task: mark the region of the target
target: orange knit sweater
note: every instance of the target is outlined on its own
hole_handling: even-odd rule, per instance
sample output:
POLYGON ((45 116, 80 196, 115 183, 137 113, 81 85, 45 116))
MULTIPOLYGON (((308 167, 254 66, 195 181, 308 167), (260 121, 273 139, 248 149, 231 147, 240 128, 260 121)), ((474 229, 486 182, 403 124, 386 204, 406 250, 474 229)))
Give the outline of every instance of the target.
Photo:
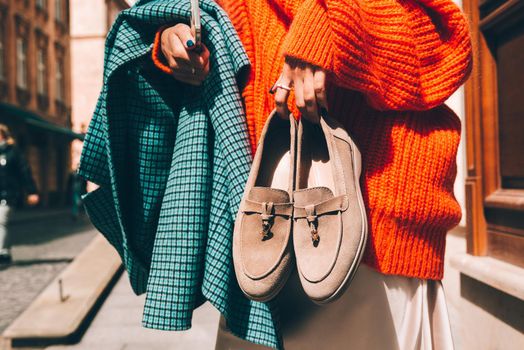
MULTIPOLYGON (((456 156, 461 127, 458 117, 442 103, 467 79, 471 69, 471 48, 467 21, 458 7, 449 0, 220 0, 220 4, 229 15, 242 40, 252 64, 251 74, 243 93, 252 145, 254 149, 266 119, 274 106, 273 96, 267 92, 279 77, 285 56, 295 57, 321 67, 329 72, 328 100, 330 114, 341 122, 359 145, 363 159, 362 187, 368 216, 370 235, 363 262, 383 273, 430 279, 442 279, 446 232, 460 222, 461 210, 453 194, 453 185, 456 175, 456 156)), ((159 31, 153 53, 156 66, 163 68, 159 55, 159 31)), ((295 111, 292 97, 289 106, 295 111)))

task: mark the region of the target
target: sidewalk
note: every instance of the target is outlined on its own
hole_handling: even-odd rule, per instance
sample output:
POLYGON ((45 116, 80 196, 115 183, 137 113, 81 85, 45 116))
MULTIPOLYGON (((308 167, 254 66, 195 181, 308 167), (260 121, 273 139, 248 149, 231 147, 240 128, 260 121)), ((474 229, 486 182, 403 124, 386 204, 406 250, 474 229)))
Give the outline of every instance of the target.
POLYGON ((67 217, 71 217, 71 209, 68 207, 61 207, 59 208, 29 208, 19 209, 14 211, 10 220, 10 225, 30 222, 28 221, 34 222, 43 220, 60 218, 67 217))
POLYGON ((14 261, 12 265, 0 268, 0 334, 19 315, 23 312, 32 301, 69 263, 93 238, 97 232, 85 216, 76 221, 72 221, 70 215, 51 210, 36 210, 32 212, 20 212, 19 221, 12 226, 12 253, 14 261))
POLYGON ((46 350, 91 350, 95 349, 114 350, 213 350, 215 346, 215 340, 218 327, 219 312, 208 303, 196 310, 193 317, 193 328, 187 331, 179 332, 168 332, 146 329, 141 326, 142 313, 145 297, 144 295, 138 297, 134 295, 128 281, 128 276, 124 273, 116 284, 79 343, 74 345, 46 347, 46 350))

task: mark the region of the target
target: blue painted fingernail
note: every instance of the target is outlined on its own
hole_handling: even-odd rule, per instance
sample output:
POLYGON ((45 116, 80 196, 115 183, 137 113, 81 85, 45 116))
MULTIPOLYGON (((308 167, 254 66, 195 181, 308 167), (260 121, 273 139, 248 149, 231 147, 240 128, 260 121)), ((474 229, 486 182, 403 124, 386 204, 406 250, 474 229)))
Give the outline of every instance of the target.
POLYGON ((186 43, 187 47, 191 47, 195 45, 194 44, 193 40, 189 39, 186 43))

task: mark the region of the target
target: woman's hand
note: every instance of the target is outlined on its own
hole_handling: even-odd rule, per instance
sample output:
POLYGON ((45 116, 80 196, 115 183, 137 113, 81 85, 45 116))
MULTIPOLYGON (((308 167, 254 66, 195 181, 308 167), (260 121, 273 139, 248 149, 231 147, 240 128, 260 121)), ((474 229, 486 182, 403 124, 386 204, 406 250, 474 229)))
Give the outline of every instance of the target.
POLYGON ((202 44, 197 48, 195 44, 195 40, 188 25, 182 24, 178 24, 166 29, 162 32, 161 39, 161 49, 166 61, 171 69, 173 77, 178 80, 185 83, 197 86, 202 84, 209 72, 209 50, 202 44))
POLYGON ((287 103, 290 91, 286 87, 293 87, 295 92, 295 103, 303 117, 313 122, 319 122, 319 108, 323 108, 327 110, 326 83, 326 72, 320 68, 305 62, 292 59, 286 59, 281 76, 275 85, 272 89, 275 94, 275 100, 277 112, 281 117, 288 118, 289 114, 287 103))

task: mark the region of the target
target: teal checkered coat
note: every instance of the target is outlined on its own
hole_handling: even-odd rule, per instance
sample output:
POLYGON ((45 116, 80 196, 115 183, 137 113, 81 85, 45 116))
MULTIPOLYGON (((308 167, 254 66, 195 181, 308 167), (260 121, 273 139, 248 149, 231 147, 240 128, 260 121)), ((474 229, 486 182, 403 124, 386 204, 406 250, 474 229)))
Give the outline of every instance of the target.
POLYGON ((162 25, 189 21, 189 0, 146 0, 121 13, 109 33, 106 43, 103 88, 84 143, 79 171, 82 176, 101 186, 83 198, 91 220, 120 254, 136 294, 147 293, 142 322, 145 327, 166 330, 184 330, 190 328, 193 310, 208 300, 225 316, 232 331, 243 339, 273 347, 281 347, 276 310, 271 303, 261 303, 248 300, 239 289, 234 274, 231 254, 233 225, 250 167, 251 159, 247 128, 238 83, 249 66, 249 61, 239 39, 226 14, 211 0, 201 0, 204 41, 211 53, 211 72, 201 88, 187 86, 154 68, 149 55, 156 31, 162 25))

